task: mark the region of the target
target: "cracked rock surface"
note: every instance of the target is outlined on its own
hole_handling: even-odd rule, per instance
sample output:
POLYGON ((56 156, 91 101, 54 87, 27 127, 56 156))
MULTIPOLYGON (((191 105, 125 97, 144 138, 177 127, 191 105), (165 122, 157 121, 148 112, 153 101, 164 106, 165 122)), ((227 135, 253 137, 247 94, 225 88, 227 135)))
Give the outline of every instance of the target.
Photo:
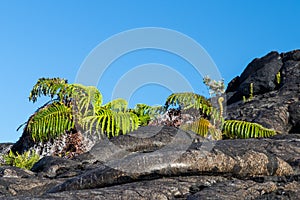
POLYGON ((271 138, 261 139, 224 140, 213 143, 209 141, 193 142, 190 134, 173 127, 161 127, 158 134, 150 134, 154 127, 143 127, 140 131, 138 130, 131 134, 112 140, 111 151, 100 148, 108 144, 97 143, 89 152, 80 155, 71 160, 58 157, 45 157, 35 164, 31 172, 13 167, 0 167, 0 198, 5 199, 132 199, 207 199, 211 197, 217 199, 262 199, 270 197, 295 198, 299 196, 300 188, 299 170, 300 164, 300 134, 278 135, 271 138), (144 134, 149 129, 150 136, 144 140, 138 134, 144 134), (151 149, 146 146, 150 143, 159 144, 151 149), (172 144, 172 141, 181 141, 182 146, 172 144), (157 137, 161 134, 165 134, 165 138, 157 137), (134 143, 133 140, 139 140, 139 143, 134 143))

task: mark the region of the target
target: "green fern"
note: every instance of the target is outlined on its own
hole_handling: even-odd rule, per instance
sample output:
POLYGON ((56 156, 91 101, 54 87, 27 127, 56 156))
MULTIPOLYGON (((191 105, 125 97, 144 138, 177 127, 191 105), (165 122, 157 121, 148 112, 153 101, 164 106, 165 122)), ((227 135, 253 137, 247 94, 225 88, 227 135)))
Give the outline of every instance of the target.
POLYGON ((281 72, 279 71, 276 75, 276 83, 279 85, 281 82, 281 72))
POLYGON ((56 95, 59 98, 57 99, 63 100, 67 94, 70 94, 67 91, 67 82, 65 79, 55 78, 40 78, 34 86, 31 92, 30 93, 29 100, 33 102, 36 102, 38 97, 43 96, 50 96, 52 100, 56 95))
POLYGON ((266 128, 259 124, 255 123, 248 122, 244 121, 234 120, 227 120, 226 122, 225 120, 223 127, 223 131, 225 135, 226 136, 230 138, 252 138, 265 137, 269 137, 277 134, 275 130, 266 128))
POLYGON ((76 114, 81 114, 81 116, 85 116, 92 115, 102 106, 103 99, 102 95, 96 87, 92 86, 86 86, 79 84, 71 84, 68 86, 72 92, 71 93, 72 101, 72 105, 74 112, 79 112, 76 114))
POLYGON ((128 107, 128 103, 125 99, 119 98, 117 99, 115 99, 104 105, 103 107, 111 110, 117 112, 124 112, 126 111, 128 107))
POLYGON ((8 154, 3 156, 3 158, 5 162, 5 164, 18 167, 21 168, 27 169, 31 169, 32 167, 39 159, 40 158, 38 154, 37 154, 33 151, 27 151, 22 154, 17 153, 15 154, 11 151, 10 150, 8 154))
POLYGON ((200 119, 190 124, 186 124, 180 127, 182 129, 186 131, 192 131, 204 137, 208 137, 208 135, 211 135, 213 139, 218 140, 222 139, 222 135, 221 131, 211 124, 209 120, 202 118, 200 118, 200 119))
POLYGON ((198 94, 187 92, 183 93, 174 93, 170 95, 167 99, 165 104, 167 108, 170 106, 175 106, 179 105, 180 106, 185 110, 194 108, 195 109, 202 111, 203 114, 207 114, 211 113, 212 107, 211 103, 204 97, 198 94))
POLYGON ((104 108, 100 109, 99 109, 96 115, 90 116, 83 118, 82 123, 84 128, 90 131, 91 134, 105 135, 109 137, 113 136, 117 136, 122 133, 123 134, 125 134, 131 131, 135 130, 139 127, 140 123, 138 116, 133 113, 129 112, 117 112, 104 108))
POLYGON ((183 110, 195 109, 199 111, 199 118, 204 117, 208 119, 212 122, 214 126, 219 127, 221 126, 224 120, 222 114, 223 116, 223 109, 222 102, 224 99, 223 97, 219 97, 218 101, 219 105, 220 108, 218 109, 212 106, 212 104, 204 97, 198 94, 187 92, 185 93, 175 93, 169 96, 167 99, 165 104, 167 108, 172 105, 174 106, 179 105, 180 105, 183 110))
POLYGON ((144 126, 148 125, 149 121, 153 119, 158 116, 158 115, 163 113, 166 111, 164 107, 162 106, 151 106, 144 104, 137 104, 134 109, 129 109, 129 112, 131 112, 138 116, 138 117, 140 121, 140 126, 144 126))
POLYGON ((180 127, 181 129, 185 130, 189 130, 194 132, 204 137, 207 137, 208 133, 209 135, 209 130, 210 122, 206 119, 202 118, 190 124, 186 124, 180 127))
POLYGON ((59 136, 67 130, 74 128, 74 122, 72 118, 72 109, 63 104, 56 102, 45 106, 41 108, 34 114, 29 119, 25 128, 25 132, 31 133, 31 136, 34 141, 47 141, 51 138, 55 138, 59 136))
MULTIPOLYGON (((43 96, 47 96, 51 97, 51 101, 45 104, 34 113, 25 124, 24 132, 30 133, 32 139, 37 142, 39 141, 44 142, 58 137, 66 132, 67 130, 74 129, 76 123, 76 127, 80 129, 84 128, 90 130, 94 130, 98 133, 105 134, 109 136, 116 136, 122 133, 124 134, 136 129, 141 124, 137 115, 127 110, 128 102, 123 99, 117 99, 102 106, 102 95, 96 87, 92 86, 86 86, 79 84, 68 84, 66 80, 58 78, 42 78, 37 81, 30 93, 29 99, 34 102, 36 102, 38 97, 43 96)), ((19 128, 23 126, 22 124, 19 128)))

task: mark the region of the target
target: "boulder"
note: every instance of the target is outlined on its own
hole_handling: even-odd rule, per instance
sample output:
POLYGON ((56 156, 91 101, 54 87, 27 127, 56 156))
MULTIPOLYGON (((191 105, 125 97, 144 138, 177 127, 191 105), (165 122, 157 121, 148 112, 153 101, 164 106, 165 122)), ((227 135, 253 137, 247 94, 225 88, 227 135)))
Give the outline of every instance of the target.
POLYGON ((259 123, 268 128, 272 128, 279 132, 299 133, 300 116, 299 113, 300 79, 300 62, 299 58, 300 50, 296 50, 286 53, 279 54, 276 52, 272 52, 261 58, 253 60, 244 71, 239 78, 234 78, 230 83, 226 93, 227 98, 226 107, 226 119, 232 119, 241 120, 259 123), (249 99, 249 83, 253 83, 254 95, 252 99, 249 99), (280 79, 277 83, 276 75, 279 72, 280 79), (243 96, 247 99, 245 103, 243 100, 243 96))
POLYGON ((269 92, 275 89, 276 87, 276 75, 279 71, 282 65, 282 63, 280 55, 276 52, 272 52, 259 59, 254 59, 246 68, 243 72, 240 77, 240 83, 238 89, 238 91, 242 93, 243 95, 248 96, 250 93, 250 84, 253 83, 253 93, 256 94, 263 94, 267 92, 269 92))
POLYGON ((281 57, 278 52, 271 52, 263 57, 258 59, 258 58, 254 59, 245 69, 240 76, 236 77, 231 81, 229 83, 227 89, 225 93, 234 92, 228 100, 229 104, 243 99, 240 97, 244 96, 249 97, 250 93, 250 84, 253 84, 253 95, 262 94, 272 91, 277 87, 276 79, 276 75, 280 70, 282 66, 282 62, 281 57))

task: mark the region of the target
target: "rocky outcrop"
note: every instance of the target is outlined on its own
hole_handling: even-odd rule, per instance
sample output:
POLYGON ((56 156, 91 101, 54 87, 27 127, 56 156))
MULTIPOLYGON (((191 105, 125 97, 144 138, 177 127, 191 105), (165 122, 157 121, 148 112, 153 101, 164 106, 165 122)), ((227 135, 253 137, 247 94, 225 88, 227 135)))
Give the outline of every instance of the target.
POLYGON ((299 99, 300 93, 300 49, 286 53, 282 53, 272 52, 261 58, 253 60, 246 68, 242 74, 234 79, 230 82, 226 91, 227 101, 227 105, 226 109, 227 113, 227 119, 236 119, 260 123, 266 127, 271 128, 283 133, 287 132, 294 133, 300 133, 300 103, 299 99), (253 83, 253 99, 248 99, 250 94, 250 84, 253 83), (243 100, 243 95, 247 100, 245 103, 243 100))

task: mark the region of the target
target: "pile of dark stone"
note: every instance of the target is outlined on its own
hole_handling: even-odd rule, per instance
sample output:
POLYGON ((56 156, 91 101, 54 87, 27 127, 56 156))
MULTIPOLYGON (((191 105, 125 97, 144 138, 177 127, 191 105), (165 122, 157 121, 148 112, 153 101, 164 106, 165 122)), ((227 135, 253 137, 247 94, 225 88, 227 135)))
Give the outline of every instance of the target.
POLYGON ((299 99, 300 95, 300 50, 295 50, 287 53, 282 53, 272 52, 261 58, 253 60, 247 67, 240 76, 238 76, 229 83, 226 91, 227 103, 227 119, 236 119, 259 123, 268 128, 272 128, 283 133, 300 133, 300 103, 299 99), (253 98, 249 99, 251 82, 253 85, 253 98), (242 101, 244 96, 247 100, 246 102, 242 101))
MULTIPOLYGON (((253 60, 246 68, 242 74, 231 81, 226 92, 227 99, 226 106, 226 119, 236 119, 260 123, 266 127, 278 130, 281 134, 268 138, 211 141, 189 132, 182 131, 173 124, 158 124, 154 126, 141 127, 129 134, 109 139, 98 140, 89 146, 88 150, 79 146, 74 149, 78 152, 68 159, 60 155, 47 154, 33 166, 31 170, 25 170, 10 166, 0 166, 0 199, 7 199, 300 199, 300 106, 299 102, 300 78, 300 50, 280 54, 272 52, 261 58, 253 60), (249 84, 253 83, 253 98, 249 99, 250 93, 249 84)), ((31 148, 26 140, 29 136, 23 135, 18 143, 13 145, 12 149, 19 150, 31 148)), ((3 155, 11 148, 12 144, 0 144, 0 150, 3 155)), ((87 141, 84 135, 74 135, 70 141, 87 141)), ((169 122, 174 122, 172 116, 165 116, 169 122)))

